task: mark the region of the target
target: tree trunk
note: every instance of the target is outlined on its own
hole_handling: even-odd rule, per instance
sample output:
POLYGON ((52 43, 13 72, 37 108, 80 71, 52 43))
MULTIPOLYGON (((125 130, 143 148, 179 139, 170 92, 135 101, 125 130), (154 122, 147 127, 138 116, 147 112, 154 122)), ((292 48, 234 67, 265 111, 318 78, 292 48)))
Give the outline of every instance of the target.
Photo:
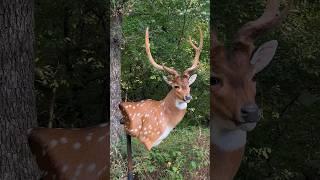
POLYGON ((26 179, 30 180, 39 179, 40 173, 29 149, 27 138, 27 129, 33 127, 37 126, 36 115, 34 89, 33 83, 34 81, 34 66, 33 62, 34 54, 33 44, 34 46, 33 17, 34 5, 32 0, 1 0, 0 3, 0 158, 0 180, 11 180, 26 179))
POLYGON ((116 144, 119 140, 120 137, 124 135, 124 132, 121 124, 120 123, 121 114, 118 106, 121 101, 121 88, 120 84, 121 74, 121 50, 120 48, 122 39, 121 22, 121 14, 118 10, 116 13, 111 15, 111 28, 110 32, 111 37, 110 42, 110 110, 110 124, 111 122, 110 131, 111 145, 116 144))

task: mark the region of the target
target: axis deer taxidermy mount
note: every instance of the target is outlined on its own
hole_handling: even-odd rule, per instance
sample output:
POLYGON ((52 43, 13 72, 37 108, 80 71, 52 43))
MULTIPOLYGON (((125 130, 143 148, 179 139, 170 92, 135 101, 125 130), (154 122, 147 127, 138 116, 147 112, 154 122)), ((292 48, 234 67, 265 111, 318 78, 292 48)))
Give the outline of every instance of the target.
POLYGON ((151 53, 149 41, 149 33, 147 27, 145 37, 145 46, 147 55, 150 63, 157 69, 165 72, 169 74, 169 77, 163 76, 165 82, 169 84, 172 88, 165 98, 159 101, 153 100, 144 100, 137 102, 124 102, 120 103, 119 107, 122 113, 126 133, 138 139, 149 151, 153 147, 159 145, 161 141, 167 137, 170 132, 183 118, 186 112, 187 105, 193 97, 190 94, 190 85, 196 80, 197 74, 190 75, 199 67, 200 55, 203 45, 203 35, 201 30, 199 27, 200 37, 199 48, 192 41, 190 36, 189 38, 189 42, 195 51, 195 56, 192 63, 192 66, 187 69, 180 75, 175 69, 162 65, 157 64, 153 58, 151 53))
POLYGON ((256 20, 249 22, 242 26, 237 33, 233 42, 231 50, 226 50, 223 44, 219 43, 215 32, 212 32, 211 39, 211 76, 210 80, 211 88, 211 138, 211 158, 210 177, 215 180, 228 180, 233 179, 237 172, 241 162, 245 147, 247 131, 253 130, 260 118, 260 111, 255 101, 256 89, 256 84, 255 75, 268 65, 274 56, 278 43, 274 40, 265 43, 255 50, 254 45, 254 40, 260 35, 275 26, 279 24, 286 15, 288 8, 286 7, 280 14, 280 3, 276 0, 267 0, 266 8, 262 16, 256 20))

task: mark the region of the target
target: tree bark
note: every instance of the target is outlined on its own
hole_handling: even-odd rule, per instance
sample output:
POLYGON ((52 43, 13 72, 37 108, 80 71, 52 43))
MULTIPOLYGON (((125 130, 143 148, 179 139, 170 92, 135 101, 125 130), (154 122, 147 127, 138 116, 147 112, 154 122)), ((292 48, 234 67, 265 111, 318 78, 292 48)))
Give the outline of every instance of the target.
POLYGON ((37 126, 36 115, 34 88, 33 84, 34 80, 34 33, 33 28, 34 22, 33 17, 34 7, 33 0, 1 0, 0 3, 0 136, 0 179, 5 180, 28 179, 28 180, 39 179, 40 173, 29 149, 27 138, 27 129, 33 127, 37 126))
POLYGON ((111 145, 118 143, 121 136, 124 136, 124 132, 121 123, 120 125, 120 120, 122 116, 118 106, 121 101, 121 88, 120 84, 121 74, 121 50, 120 48, 122 39, 121 20, 122 16, 121 12, 116 10, 115 13, 111 14, 111 28, 110 33, 111 37, 110 42, 110 110, 110 131, 111 145))

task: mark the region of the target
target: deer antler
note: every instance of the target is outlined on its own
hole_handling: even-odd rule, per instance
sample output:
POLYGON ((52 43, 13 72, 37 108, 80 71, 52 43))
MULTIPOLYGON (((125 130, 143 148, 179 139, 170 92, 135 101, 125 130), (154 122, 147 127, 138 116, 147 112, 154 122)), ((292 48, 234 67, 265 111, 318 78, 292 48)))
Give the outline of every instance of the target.
POLYGON ((173 68, 165 67, 167 66, 157 64, 153 58, 150 50, 149 35, 148 28, 146 29, 145 42, 146 52, 148 56, 148 58, 151 64, 157 69, 162 70, 167 72, 175 77, 175 76, 179 76, 179 73, 175 70, 173 68))
POLYGON ((192 41, 191 36, 189 36, 189 42, 193 48, 194 50, 195 48, 195 56, 191 67, 190 67, 184 71, 184 74, 188 75, 193 71, 198 68, 200 59, 200 55, 203 45, 203 34, 201 29, 199 27, 200 37, 199 47, 196 46, 192 41))
POLYGON ((286 6, 284 10, 280 13, 279 9, 280 3, 279 5, 279 0, 268 0, 266 6, 266 8, 264 12, 261 17, 253 21, 251 21, 242 26, 242 27, 238 32, 236 38, 236 42, 246 42, 253 43, 254 39, 259 35, 267 30, 268 30, 277 25, 282 21, 287 14, 289 8, 286 6))

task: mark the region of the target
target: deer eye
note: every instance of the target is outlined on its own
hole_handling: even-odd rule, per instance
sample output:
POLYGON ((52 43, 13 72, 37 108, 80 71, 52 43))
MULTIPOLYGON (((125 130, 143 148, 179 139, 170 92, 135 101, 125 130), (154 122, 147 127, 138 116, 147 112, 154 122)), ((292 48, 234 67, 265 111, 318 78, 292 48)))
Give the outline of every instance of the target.
POLYGON ((180 88, 180 86, 175 85, 174 88, 176 89, 180 88))
POLYGON ((214 76, 211 76, 210 79, 210 85, 214 85, 213 86, 221 83, 221 80, 218 78, 214 76))

